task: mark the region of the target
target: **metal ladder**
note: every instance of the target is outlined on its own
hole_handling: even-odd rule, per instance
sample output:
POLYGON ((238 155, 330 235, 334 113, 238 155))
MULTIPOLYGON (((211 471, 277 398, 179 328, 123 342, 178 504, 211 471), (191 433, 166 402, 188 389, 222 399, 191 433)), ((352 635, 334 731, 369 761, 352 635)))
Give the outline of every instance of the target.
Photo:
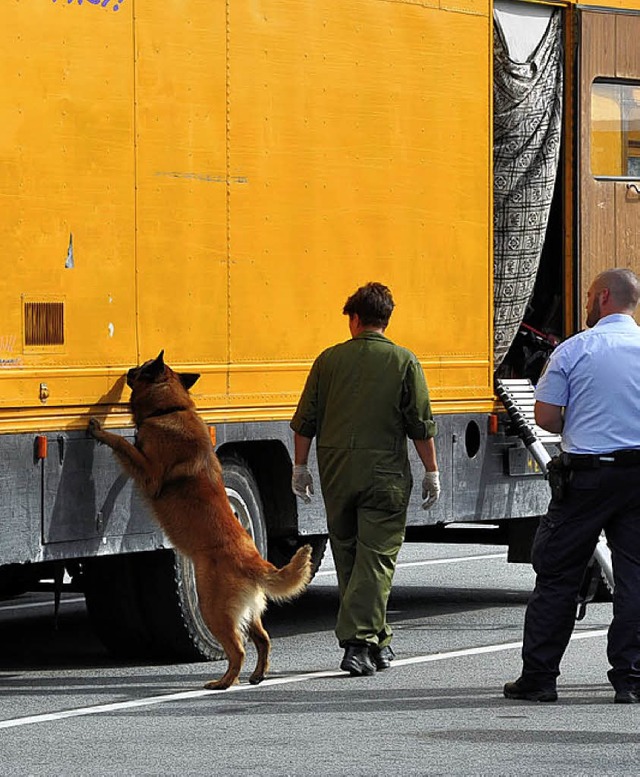
MULTIPOLYGON (((560 436, 547 432, 536 425, 534 420, 535 388, 529 379, 495 379, 495 392, 503 404, 518 434, 523 440, 527 448, 546 477, 547 465, 551 458, 544 444, 560 444, 560 436)), ((614 584, 611 554, 605 536, 601 534, 594 552, 590 568, 596 562, 609 591, 613 594, 614 584)), ((578 619, 584 618, 584 610, 589 599, 588 594, 582 596, 578 619)), ((592 598, 595 591, 590 592, 592 598)))

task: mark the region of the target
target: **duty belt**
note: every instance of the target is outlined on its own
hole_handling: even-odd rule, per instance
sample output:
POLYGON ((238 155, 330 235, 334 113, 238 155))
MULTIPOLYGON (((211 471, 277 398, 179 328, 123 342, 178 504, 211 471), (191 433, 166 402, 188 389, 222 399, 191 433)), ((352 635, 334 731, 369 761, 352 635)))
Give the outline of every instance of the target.
POLYGON ((562 453, 560 457, 564 466, 574 470, 585 470, 594 469, 605 466, 627 467, 640 465, 640 449, 622 449, 610 453, 588 454, 562 453))

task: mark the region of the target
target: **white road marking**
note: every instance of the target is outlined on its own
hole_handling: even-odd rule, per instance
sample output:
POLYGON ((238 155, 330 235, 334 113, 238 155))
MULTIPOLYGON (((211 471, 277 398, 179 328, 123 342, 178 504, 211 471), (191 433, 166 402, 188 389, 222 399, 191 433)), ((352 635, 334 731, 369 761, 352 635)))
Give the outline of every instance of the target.
MULTIPOLYGON (((173 702, 179 702, 206 697, 222 699, 228 693, 249 691, 259 688, 248 684, 234 686, 223 692, 203 690, 181 692, 132 700, 42 714, 0 721, 0 730, 34 724, 52 722, 71 718, 129 710, 173 702)), ((419 656, 394 660, 394 667, 413 665, 470 656, 519 649, 523 642, 511 642, 419 656)), ((308 680, 345 676, 343 672, 332 671, 314 672, 265 680, 259 687, 262 688, 301 682, 308 680)), ((571 640, 580 640, 601 637, 607 634, 606 628, 598 630, 579 632, 572 635, 571 640)))
MULTIPOLYGON (((420 561, 404 562, 400 562, 396 565, 396 569, 432 565, 455 563, 478 560, 507 558, 507 553, 495 553, 493 554, 472 555, 466 556, 435 559, 420 561)), ((320 571, 315 574, 314 579, 324 576, 335 575, 335 569, 330 569, 325 571, 320 571)))

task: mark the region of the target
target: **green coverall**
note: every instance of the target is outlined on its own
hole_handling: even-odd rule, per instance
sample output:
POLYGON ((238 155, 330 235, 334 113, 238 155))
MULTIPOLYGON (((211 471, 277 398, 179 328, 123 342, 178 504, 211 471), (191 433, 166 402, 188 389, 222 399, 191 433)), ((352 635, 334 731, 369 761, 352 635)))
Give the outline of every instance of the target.
POLYGON ((301 436, 316 439, 319 472, 330 541, 338 578, 340 604, 335 633, 341 645, 365 642, 384 648, 391 640, 392 632, 386 620, 386 610, 398 553, 404 538, 407 508, 412 485, 406 439, 428 439, 436 434, 424 374, 416 357, 408 350, 396 345, 379 332, 365 331, 354 338, 326 350, 315 360, 290 427, 301 436))

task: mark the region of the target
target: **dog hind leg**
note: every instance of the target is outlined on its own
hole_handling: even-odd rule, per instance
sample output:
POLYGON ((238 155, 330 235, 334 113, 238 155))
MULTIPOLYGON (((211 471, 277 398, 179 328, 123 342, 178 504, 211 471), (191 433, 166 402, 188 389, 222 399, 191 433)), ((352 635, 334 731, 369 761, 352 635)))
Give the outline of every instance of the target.
POLYGON ((223 577, 206 556, 193 557, 200 611, 207 627, 222 648, 228 660, 227 670, 220 679, 207 682, 204 687, 209 690, 224 690, 237 682, 245 659, 245 650, 243 644, 243 625, 247 622, 248 606, 245 593, 237 585, 235 580, 223 577))
POLYGON ((204 687, 209 690, 223 690, 238 682, 239 675, 245 659, 245 653, 241 633, 234 618, 225 613, 208 619, 205 613, 205 620, 211 633, 219 642, 224 651, 228 661, 228 666, 226 671, 220 679, 206 682, 204 687))
POLYGON ((249 679, 250 684, 259 684, 264 679, 269 668, 269 659, 271 643, 269 636, 262 623, 260 615, 254 615, 253 619, 249 625, 248 634, 256 649, 258 656, 256 666, 249 679))

